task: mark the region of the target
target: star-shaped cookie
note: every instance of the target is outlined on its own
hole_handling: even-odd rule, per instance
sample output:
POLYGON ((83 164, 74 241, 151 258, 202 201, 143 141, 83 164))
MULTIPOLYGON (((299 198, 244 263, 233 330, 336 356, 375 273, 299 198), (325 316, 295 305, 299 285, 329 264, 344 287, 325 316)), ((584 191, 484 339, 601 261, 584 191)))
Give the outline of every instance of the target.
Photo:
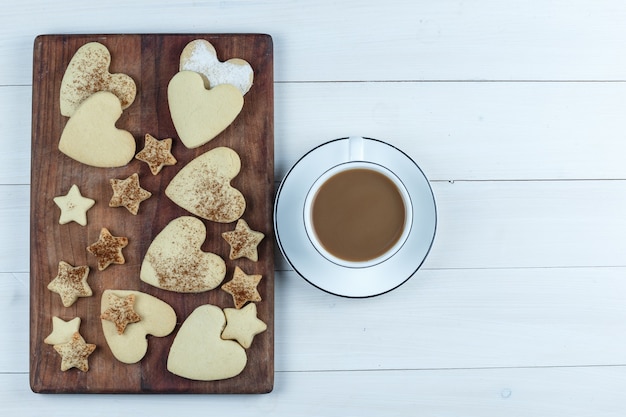
POLYGON ((79 329, 81 321, 80 317, 76 317, 71 320, 67 322, 53 315, 52 320, 53 331, 44 339, 44 343, 52 345, 62 344, 71 341, 73 333, 79 332, 79 329))
POLYGON ((98 264, 98 268, 101 272, 111 264, 125 264, 125 259, 121 250, 128 245, 128 238, 124 237, 117 237, 112 235, 107 228, 102 228, 99 237, 98 241, 88 246, 87 251, 94 255, 97 259, 98 264))
POLYGON ((236 340, 240 345, 246 349, 250 347, 255 336, 263 332, 267 329, 267 325, 257 317, 257 311, 256 304, 251 303, 241 309, 227 308, 223 309, 227 323, 221 335, 222 339, 229 339, 236 340))
POLYGON ((240 267, 235 267, 235 271, 232 280, 222 285, 221 288, 226 292, 232 295, 236 309, 240 309, 249 301, 256 302, 261 301, 261 297, 257 289, 257 286, 263 276, 259 275, 247 275, 240 267))
POLYGON ((117 179, 111 179, 110 183, 113 190, 113 195, 109 203, 109 207, 125 207, 134 215, 138 214, 139 207, 141 202, 149 198, 152 194, 140 186, 138 173, 135 173, 123 180, 117 179))
POLYGON ((264 234, 260 232, 252 230, 244 219, 239 219, 236 225, 235 230, 222 233, 222 237, 227 241, 231 248, 229 258, 232 260, 245 257, 255 262, 258 261, 258 252, 257 248, 259 244, 264 237, 264 234))
POLYGON ((109 308, 102 313, 100 317, 101 319, 113 322, 116 326, 118 334, 123 334, 128 324, 140 322, 141 318, 134 310, 135 294, 130 294, 123 297, 119 297, 114 294, 108 294, 108 298, 109 308))
POLYGON ((66 371, 74 367, 84 372, 87 372, 89 368, 88 362, 88 358, 95 349, 97 345, 93 344, 87 344, 79 332, 75 332, 72 336, 70 341, 61 344, 57 344, 52 347, 62 356, 61 369, 62 371, 66 371))
POLYGON ((82 196, 77 185, 73 184, 67 194, 63 196, 58 196, 53 198, 54 203, 61 209, 59 224, 65 224, 74 221, 84 227, 87 223, 87 218, 86 213, 95 203, 94 199, 87 198, 82 196))
POLYGON ((58 265, 58 272, 56 277, 51 281, 47 287, 51 291, 60 295, 62 303, 66 307, 70 306, 80 297, 88 297, 92 295, 92 291, 87 282, 88 275, 90 270, 88 266, 79 266, 75 267, 64 261, 60 261, 58 265))
POLYGON ((144 148, 134 157, 137 159, 147 163, 153 175, 157 175, 164 166, 176 165, 177 161, 171 153, 172 139, 168 138, 162 140, 158 140, 149 134, 145 134, 145 143, 144 148))

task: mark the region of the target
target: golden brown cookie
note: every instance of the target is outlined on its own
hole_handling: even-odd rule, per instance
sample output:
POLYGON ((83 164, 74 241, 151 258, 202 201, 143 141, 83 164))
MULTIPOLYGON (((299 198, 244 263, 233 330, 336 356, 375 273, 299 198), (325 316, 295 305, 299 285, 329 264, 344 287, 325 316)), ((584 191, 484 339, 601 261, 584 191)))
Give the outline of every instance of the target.
POLYGON ((247 275, 240 267, 235 267, 235 271, 231 280, 220 287, 232 296, 236 309, 240 309, 249 301, 254 302, 258 302, 262 300, 257 288, 258 284, 263 277, 260 275, 247 275))
POLYGON ((92 295, 92 291, 87 281, 88 275, 90 270, 88 266, 79 266, 75 267, 64 261, 60 261, 58 265, 58 275, 51 281, 47 287, 51 291, 60 295, 62 302, 65 307, 69 307, 80 297, 88 297, 92 295))
POLYGON ((94 255, 97 259, 98 265, 98 269, 101 271, 105 269, 112 264, 125 264, 125 259, 121 250, 128 245, 128 238, 124 237, 117 237, 112 235, 107 228, 102 228, 100 234, 98 241, 88 246, 87 251, 94 255))
POLYGON ((110 183, 113 190, 113 195, 109 203, 109 207, 124 207, 135 216, 138 212, 140 203, 149 198, 152 194, 140 186, 138 173, 134 173, 124 180, 116 179, 111 179, 110 183))
POLYGON ((133 293, 126 296, 118 296, 112 293, 108 293, 108 307, 100 316, 101 319, 110 321, 115 324, 118 334, 123 334, 128 324, 140 322, 142 318, 134 311, 135 296, 133 293))
POLYGON ((149 134, 145 134, 145 143, 144 148, 134 157, 137 159, 147 163, 153 175, 157 175, 164 166, 176 165, 177 161, 171 153, 172 139, 169 138, 158 140, 149 134))
POLYGON ((229 256, 229 259, 234 260, 240 258, 245 257, 253 261, 258 261, 258 252, 257 248, 264 236, 264 234, 260 232, 252 230, 244 219, 238 219, 235 230, 222 233, 222 237, 227 241, 231 248, 229 256))
POLYGON ((88 358, 96 348, 96 344, 87 344, 79 332, 75 332, 69 342, 58 344, 53 346, 62 358, 61 367, 61 371, 66 371, 72 368, 76 368, 84 372, 89 370, 88 358))

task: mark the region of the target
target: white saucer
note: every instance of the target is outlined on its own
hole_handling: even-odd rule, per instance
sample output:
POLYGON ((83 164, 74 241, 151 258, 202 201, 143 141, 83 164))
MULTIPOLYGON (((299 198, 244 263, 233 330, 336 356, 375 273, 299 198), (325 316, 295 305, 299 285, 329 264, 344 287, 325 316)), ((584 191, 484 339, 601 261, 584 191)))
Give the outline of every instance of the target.
POLYGON ((404 184, 409 193, 413 208, 413 221, 411 230, 404 244, 392 257, 381 263, 363 268, 353 268, 339 265, 328 260, 318 252, 309 239, 304 224, 304 203, 309 190, 318 177, 331 168, 354 159, 354 149, 350 149, 350 138, 334 140, 321 145, 308 152, 292 167, 281 183, 277 193, 274 210, 274 226, 278 245, 283 255, 296 272, 311 284, 331 294, 348 297, 368 297, 382 294, 396 288, 408 280, 421 266, 432 246, 436 230, 437 218, 434 196, 428 180, 417 164, 402 151, 380 140, 359 137, 359 160, 379 164, 392 170, 404 184))

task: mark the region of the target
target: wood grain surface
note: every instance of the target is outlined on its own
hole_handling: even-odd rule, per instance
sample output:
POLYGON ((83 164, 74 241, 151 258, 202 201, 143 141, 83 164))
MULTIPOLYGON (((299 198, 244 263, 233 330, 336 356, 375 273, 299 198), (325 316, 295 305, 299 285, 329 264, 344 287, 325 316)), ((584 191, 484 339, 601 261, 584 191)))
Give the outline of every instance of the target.
POLYGON ((34 44, 32 123, 30 326, 30 379, 32 391, 55 393, 264 393, 272 390, 274 373, 274 265, 272 211, 274 179, 273 49, 271 36, 259 34, 195 34, 165 35, 135 34, 131 35, 45 35, 37 37, 34 44), (201 249, 219 254, 226 262, 227 271, 224 283, 231 278, 236 265, 249 274, 261 274, 263 278, 258 288, 263 300, 257 304, 259 318, 268 324, 267 331, 257 336, 249 350, 247 366, 241 374, 231 379, 208 382, 192 381, 172 374, 166 370, 167 355, 173 339, 185 318, 198 306, 209 303, 223 307, 233 307, 232 297, 219 288, 201 294, 180 294, 158 289, 140 281, 139 274, 143 257, 153 239, 172 219, 189 214, 166 197, 163 190, 178 171, 195 157, 217 146, 229 146, 239 154, 242 164, 241 173, 230 182, 246 196, 247 207, 243 217, 253 229, 264 232, 265 236, 259 247, 259 261, 255 263, 246 259, 228 260, 229 246, 220 233, 234 229, 234 223, 222 224, 205 221, 208 236, 201 249), (59 113, 59 90, 64 71, 76 50, 89 41, 97 41, 108 47, 112 57, 110 71, 129 74, 137 84, 137 99, 118 119, 117 127, 130 131, 137 140, 137 152, 142 148, 146 132, 159 139, 174 137, 172 152, 179 162, 174 166, 166 167, 156 176, 152 175, 147 164, 135 159, 124 167, 107 169, 89 167, 73 160, 58 151, 58 141, 67 119, 59 113), (167 99, 167 83, 178 70, 180 52, 189 41, 200 38, 206 39, 214 45, 221 61, 236 57, 248 60, 255 72, 254 85, 244 97, 245 103, 242 111, 231 126, 207 144, 195 149, 187 149, 178 138, 170 117, 167 99), (101 293, 107 289, 126 289, 146 292, 170 304, 177 312, 177 327, 168 337, 150 337, 147 355, 139 363, 130 365, 119 362, 114 358, 105 341, 99 317, 101 293), (79 316, 82 321, 80 330, 86 341, 97 345, 97 349, 89 358, 89 372, 60 371, 60 356, 42 340, 52 331, 52 316, 67 320, 79 316), (46 288, 55 275, 61 259, 73 265, 89 265, 91 269, 88 282, 94 293, 92 297, 81 298, 70 307, 63 307, 59 296, 46 288), (142 203, 136 217, 124 208, 109 208, 108 203, 112 195, 109 179, 128 177, 135 172, 139 174, 141 186, 152 193, 152 197, 142 203), (127 263, 98 271, 94 257, 85 248, 97 240, 101 227, 107 227, 113 235, 129 237, 129 244, 123 251, 127 263), (53 197, 66 194, 72 184, 77 184, 84 195, 97 201, 88 214, 88 224, 84 227, 74 223, 59 225, 60 211, 52 201, 53 197))

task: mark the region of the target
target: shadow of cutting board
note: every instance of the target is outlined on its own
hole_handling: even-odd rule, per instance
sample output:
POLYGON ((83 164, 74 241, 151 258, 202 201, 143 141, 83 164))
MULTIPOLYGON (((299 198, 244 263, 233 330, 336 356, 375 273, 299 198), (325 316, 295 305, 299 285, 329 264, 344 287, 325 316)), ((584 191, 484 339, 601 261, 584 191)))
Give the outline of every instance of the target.
POLYGON ((30 383, 33 391, 51 393, 264 393, 272 390, 274 369, 274 271, 272 210, 274 181, 273 118, 273 48, 271 36, 261 34, 134 34, 130 35, 43 35, 36 38, 34 45, 32 127, 30 308, 30 383), (211 303, 223 308, 235 306, 231 296, 219 288, 200 294, 179 294, 152 287, 138 279, 142 260, 153 238, 174 218, 190 214, 167 198, 164 191, 169 182, 181 168, 195 157, 217 146, 228 146, 239 154, 243 169, 230 183, 245 195, 247 206, 243 217, 253 229, 263 232, 265 237, 259 246, 259 262, 246 259, 228 260, 230 248, 220 233, 234 229, 235 224, 219 224, 204 220, 208 236, 201 249, 220 255, 225 261, 227 270, 224 283, 231 279, 236 265, 248 274, 263 275, 258 290, 263 300, 257 303, 258 317, 268 325, 267 331, 256 336, 247 352, 248 362, 242 373, 235 377, 219 381, 194 381, 179 377, 167 371, 166 364, 169 348, 184 319, 198 306, 211 303), (149 133, 158 139, 173 138, 172 152, 179 163, 164 168, 158 175, 151 175, 147 163, 134 159, 125 167, 106 169, 89 167, 73 160, 58 151, 58 141, 68 119, 59 113, 59 90, 65 69, 78 48, 91 40, 99 42, 108 47, 112 57, 110 72, 130 74, 137 86, 137 98, 117 122, 117 127, 131 132, 137 141, 137 152, 143 148, 145 134, 149 133), (221 61, 236 57, 249 61, 255 72, 253 87, 245 96, 243 109, 232 125, 210 142, 196 149, 187 149, 178 138, 170 116, 167 99, 167 83, 178 72, 180 54, 186 44, 195 39, 205 39, 213 44, 221 61), (99 317, 101 295, 105 289, 138 290, 158 297, 173 307, 177 315, 177 327, 168 337, 148 337, 148 353, 139 363, 128 365, 116 360, 107 346, 99 317), (80 332, 87 342, 96 344, 97 348, 89 358, 89 372, 72 369, 64 372, 60 370, 61 356, 43 339, 52 332, 52 316, 66 320, 81 317, 80 332), (71 307, 63 307, 59 295, 48 290, 47 285, 57 274, 58 263, 63 260, 73 265, 89 265, 90 271, 88 281, 94 296, 79 298, 71 307), (124 208, 107 207, 113 192, 108 180, 126 178, 134 173, 139 173, 141 186, 152 193, 152 197, 142 203, 136 217, 124 208), (112 265, 98 272, 95 259, 85 248, 97 240, 102 227, 108 228, 114 236, 127 236, 130 244, 123 250, 125 265, 112 265), (51 199, 67 193, 72 184, 77 184, 83 195, 97 202, 87 213, 88 223, 84 228, 75 222, 59 225, 60 210, 51 199))

